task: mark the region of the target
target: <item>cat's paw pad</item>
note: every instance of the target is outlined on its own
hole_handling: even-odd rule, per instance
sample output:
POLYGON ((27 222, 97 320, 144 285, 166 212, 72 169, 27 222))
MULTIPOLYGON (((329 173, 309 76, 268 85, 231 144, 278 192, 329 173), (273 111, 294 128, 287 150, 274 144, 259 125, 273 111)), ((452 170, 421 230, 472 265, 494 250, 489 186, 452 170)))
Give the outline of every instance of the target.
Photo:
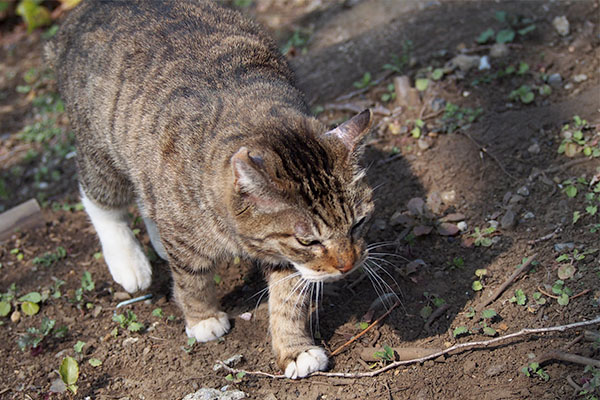
POLYGON ((328 358, 325 352, 322 348, 313 348, 303 352, 297 356, 295 361, 291 361, 287 366, 285 370, 285 375, 287 378, 296 379, 305 377, 309 374, 316 371, 322 371, 326 369, 328 365, 328 358))
POLYGON ((112 276, 114 280, 124 288, 127 292, 132 293, 137 291, 146 289, 150 286, 152 277, 152 271, 151 266, 145 255, 141 249, 137 244, 131 244, 129 248, 121 248, 118 253, 112 249, 108 251, 104 250, 104 256, 112 276))
POLYGON ((194 338, 199 342, 206 342, 214 340, 222 336, 230 330, 230 323, 227 314, 221 311, 216 317, 212 317, 202 321, 191 327, 186 327, 186 333, 188 337, 194 338))

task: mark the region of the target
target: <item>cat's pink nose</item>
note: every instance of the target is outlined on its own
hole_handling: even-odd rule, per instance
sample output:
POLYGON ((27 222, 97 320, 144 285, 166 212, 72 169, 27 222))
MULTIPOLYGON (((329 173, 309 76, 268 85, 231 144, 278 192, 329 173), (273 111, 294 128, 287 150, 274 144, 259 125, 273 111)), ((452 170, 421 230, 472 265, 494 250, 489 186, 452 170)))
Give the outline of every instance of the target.
POLYGON ((345 273, 352 269, 352 268, 354 264, 353 262, 345 262, 347 263, 342 263, 338 264, 337 269, 343 273, 345 273))

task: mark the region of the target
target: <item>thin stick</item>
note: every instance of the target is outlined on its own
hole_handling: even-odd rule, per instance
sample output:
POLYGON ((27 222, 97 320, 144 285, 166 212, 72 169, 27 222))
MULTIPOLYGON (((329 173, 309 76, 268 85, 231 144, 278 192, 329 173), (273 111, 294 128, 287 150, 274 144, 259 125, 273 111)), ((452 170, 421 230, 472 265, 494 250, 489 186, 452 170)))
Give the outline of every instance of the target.
POLYGON ((543 354, 535 359, 540 364, 547 361, 552 360, 558 360, 573 363, 592 366, 600 368, 600 360, 596 360, 586 357, 581 356, 574 354, 561 351, 557 350, 554 350, 543 354))
POLYGON ((571 300, 584 295, 590 292, 592 290, 588 288, 589 289, 586 289, 579 293, 570 297, 571 300))
POLYGON ((522 266, 515 271, 513 273, 489 298, 478 306, 477 305, 477 310, 480 311, 485 307, 497 299, 504 291, 508 286, 512 284, 517 277, 528 269, 538 254, 536 253, 530 257, 524 262, 522 266))
POLYGON ((484 147, 475 140, 471 135, 464 131, 460 130, 458 132, 463 134, 464 135, 470 140, 478 147, 480 151, 486 154, 496 162, 504 174, 506 175, 513 180, 517 180, 517 178, 508 172, 504 167, 497 157, 492 154, 484 147))
MULTIPOLYGON (((487 347, 498 342, 517 337, 534 334, 554 332, 563 332, 567 330, 579 328, 596 324, 600 324, 600 315, 595 318, 596 319, 568 324, 543 328, 526 328, 514 333, 484 341, 470 342, 454 345, 442 351, 431 354, 427 356, 415 359, 402 361, 396 361, 381 368, 373 371, 360 373, 324 372, 319 371, 309 374, 308 377, 317 376, 352 378, 373 377, 402 365, 417 363, 421 363, 428 360, 437 358, 443 355, 459 350, 469 349, 475 347, 487 347)), ((278 375, 271 374, 260 371, 247 371, 233 368, 226 366, 223 362, 218 361, 228 372, 235 373, 242 372, 249 375, 268 377, 274 379, 281 379, 286 378, 284 374, 278 375)))
POLYGON ((548 293, 544 291, 544 290, 539 287, 537 287, 538 291, 546 296, 551 298, 558 299, 559 297, 548 293))
POLYGON ((444 303, 433 312, 425 323, 424 328, 427 332, 430 332, 430 326, 433 322, 434 321, 445 313, 450 307, 450 305, 446 303, 444 303))
POLYGON ((361 332, 353 337, 345 343, 332 352, 330 356, 334 356, 338 354, 345 348, 352 343, 361 337, 375 326, 392 312, 400 303, 398 300, 395 304, 390 307, 390 309, 361 332))

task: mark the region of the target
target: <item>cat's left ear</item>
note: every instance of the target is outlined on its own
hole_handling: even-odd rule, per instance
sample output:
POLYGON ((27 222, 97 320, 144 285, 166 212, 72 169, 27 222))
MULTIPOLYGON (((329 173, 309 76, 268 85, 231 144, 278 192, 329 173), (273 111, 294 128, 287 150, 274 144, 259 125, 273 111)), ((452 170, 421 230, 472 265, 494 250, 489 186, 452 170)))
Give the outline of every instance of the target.
POLYGON ((373 115, 370 109, 367 109, 335 128, 323 134, 323 137, 335 137, 343 143, 350 153, 354 152, 354 151, 361 140, 369 131, 373 120, 373 115))

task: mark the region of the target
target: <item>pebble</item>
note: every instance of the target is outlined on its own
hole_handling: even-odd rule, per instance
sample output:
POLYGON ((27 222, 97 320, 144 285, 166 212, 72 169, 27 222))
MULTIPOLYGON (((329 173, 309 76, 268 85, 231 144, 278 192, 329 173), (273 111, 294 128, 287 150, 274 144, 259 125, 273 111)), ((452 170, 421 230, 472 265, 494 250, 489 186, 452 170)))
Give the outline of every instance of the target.
POLYGON ((14 311, 11 315, 11 317, 10 318, 13 323, 17 323, 20 319, 21 318, 21 314, 20 311, 14 311))
POLYGON ((222 391, 218 389, 208 388, 202 388, 197 391, 193 393, 188 394, 181 400, 238 400, 246 398, 246 393, 238 390, 230 390, 222 391))
POLYGON ((574 87, 573 83, 569 83, 571 82, 567 83, 564 87, 565 90, 569 90, 573 88, 574 87))
POLYGON ((564 16, 559 16, 561 17, 555 17, 552 22, 552 23, 558 34, 562 36, 566 36, 569 34, 570 28, 568 19, 564 16))
POLYGON ((535 218, 535 214, 534 213, 529 211, 530 212, 524 213, 526 214, 522 217, 526 220, 532 219, 535 218))
POLYGON ((139 338, 134 337, 130 337, 125 339, 124 339, 122 343, 123 347, 134 344, 135 343, 139 341, 139 338))
POLYGON ((539 154, 541 150, 541 149, 538 143, 534 143, 527 148, 528 152, 532 154, 539 154))
POLYGON ((429 208, 432 212, 436 214, 440 213, 442 200, 440 194, 436 191, 432 191, 427 197, 426 203, 429 208))
POLYGON ((443 202, 446 204, 451 204, 455 202, 456 198, 456 192, 453 190, 449 190, 451 191, 446 191, 441 193, 441 197, 443 202))
POLYGON ((510 191, 507 191, 503 197, 503 204, 506 205, 508 204, 513 195, 514 194, 510 191))
POLYGON ((417 140, 417 145, 420 150, 426 150, 430 147, 430 143, 425 139, 421 138, 417 140))
POLYGON ((494 228, 498 228, 499 223, 495 220, 489 220, 488 223, 490 226, 490 227, 494 228))
POLYGON ((497 365, 493 365, 487 369, 485 373, 488 377, 492 377, 498 375, 504 371, 505 369, 505 365, 503 364, 499 364, 497 365))
POLYGON ((450 63, 458 68, 463 72, 467 72, 473 68, 478 67, 480 63, 480 57, 476 56, 472 56, 461 54, 454 57, 450 62, 450 63))
POLYGON ((577 83, 579 83, 587 80, 588 78, 586 74, 578 74, 573 77, 573 81, 577 83))
POLYGON ((493 58, 499 58, 507 56, 509 54, 509 50, 508 46, 504 43, 495 43, 490 49, 489 55, 493 58))
POLYGON ((479 64, 478 69, 481 70, 487 70, 491 69, 491 65, 490 65, 488 56, 482 56, 479 61, 479 64))
POLYGON ((524 197, 518 194, 516 194, 512 196, 509 201, 509 205, 512 205, 517 204, 523 201, 524 199, 524 197))
MULTIPOLYGON (((241 362, 244 358, 242 354, 237 354, 227 359, 222 361, 225 365, 229 367, 233 367, 241 362)), ((219 364, 215 364, 213 367, 213 371, 217 371, 223 368, 223 365, 219 364)))
POLYGON ((113 296, 114 300, 122 301, 131 299, 131 295, 129 293, 125 292, 115 292, 113 296))
POLYGON ((575 244, 571 242, 566 242, 568 243, 556 243, 554 246, 554 250, 557 252, 561 253, 567 251, 573 250, 575 248, 575 244))
POLYGON ((526 187, 528 186, 522 186, 517 190, 517 194, 523 196, 528 197, 530 193, 528 188, 526 187))
POLYGON ((562 78, 560 74, 558 73, 552 73, 548 78, 548 84, 554 87, 560 87, 560 86, 562 83, 562 78))
POLYGON ((516 225, 516 216, 514 212, 510 209, 509 208, 504 215, 501 220, 501 227, 504 229, 513 229, 516 225))
POLYGON ((501 237, 500 236, 496 236, 492 238, 492 244, 496 244, 500 242, 501 241, 501 237))
POLYGON ((468 375, 469 375, 474 371, 477 366, 477 363, 474 361, 469 360, 463 363, 463 372, 468 375))
POLYGON ((462 222, 457 223, 457 226, 460 231, 463 232, 467 231, 468 227, 467 223, 464 221, 460 221, 462 222))
POLYGON ((248 312, 246 312, 239 315, 240 318, 246 321, 250 321, 252 317, 252 313, 248 312))

